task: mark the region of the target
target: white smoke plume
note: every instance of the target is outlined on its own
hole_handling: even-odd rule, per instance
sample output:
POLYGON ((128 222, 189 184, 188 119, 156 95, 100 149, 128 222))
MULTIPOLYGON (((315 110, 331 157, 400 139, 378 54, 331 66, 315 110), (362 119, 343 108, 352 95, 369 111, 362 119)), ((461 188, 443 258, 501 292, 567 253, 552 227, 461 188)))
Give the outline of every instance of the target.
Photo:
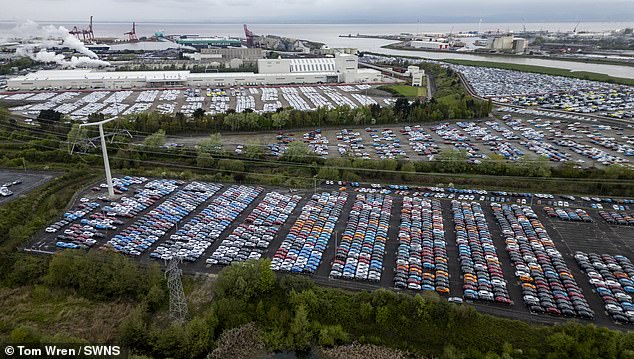
POLYGON ((35 53, 29 48, 24 47, 16 49, 16 54, 20 56, 27 56, 35 61, 47 63, 56 63, 66 68, 87 67, 109 66, 110 63, 98 59, 94 59, 86 56, 78 56, 80 57, 72 56, 68 61, 63 54, 58 54, 42 49, 39 52, 35 53))
POLYGON ((16 55, 27 56, 36 61, 51 63, 57 63, 65 67, 92 66, 109 66, 109 62, 99 60, 97 55, 89 49, 78 39, 69 33, 69 30, 62 26, 56 27, 51 25, 45 26, 40 26, 32 20, 18 25, 9 34, 15 40, 19 40, 24 43, 16 50, 16 55), (61 54, 57 54, 46 50, 52 47, 61 47, 72 49, 85 56, 73 56, 69 61, 61 54), (40 52, 34 53, 34 48, 40 48, 40 52))

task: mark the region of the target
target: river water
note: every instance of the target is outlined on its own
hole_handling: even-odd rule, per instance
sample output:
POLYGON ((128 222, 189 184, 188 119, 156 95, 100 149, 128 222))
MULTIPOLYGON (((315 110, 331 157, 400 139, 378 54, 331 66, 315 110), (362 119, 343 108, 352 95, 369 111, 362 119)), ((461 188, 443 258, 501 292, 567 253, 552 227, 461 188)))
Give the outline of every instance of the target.
MULTIPOLYGON (((364 51, 377 52, 390 55, 415 56, 431 59, 460 59, 533 65, 567 69, 574 71, 586 71, 606 74, 617 77, 634 78, 634 67, 602 64, 593 64, 580 62, 534 58, 514 58, 450 52, 445 53, 422 51, 409 51, 385 49, 381 47, 394 41, 378 39, 339 37, 347 34, 383 35, 403 33, 448 32, 478 31, 478 23, 461 23, 455 24, 445 23, 417 24, 254 24, 248 27, 255 33, 261 35, 272 34, 324 43, 331 47, 352 47, 364 51)), ((165 35, 176 34, 198 34, 204 36, 221 36, 244 37, 242 24, 167 23, 144 22, 135 24, 138 36, 151 36, 157 31, 163 31, 165 35)), ((481 25, 481 31, 521 31, 525 25, 527 30, 571 31, 577 23, 495 23, 481 25)), ((95 37, 111 37, 124 38, 123 33, 131 29, 131 24, 122 22, 94 22, 95 37)), ((580 23, 578 31, 606 31, 628 27, 633 27, 633 23, 607 22, 580 23)), ((134 44, 113 45, 112 49, 134 49, 153 50, 173 47, 174 44, 167 42, 143 42, 134 44)), ((12 22, 0 22, 0 39, 12 34, 16 24, 12 22)), ((77 24, 54 22, 40 22, 41 25, 50 24, 71 28, 77 24)))

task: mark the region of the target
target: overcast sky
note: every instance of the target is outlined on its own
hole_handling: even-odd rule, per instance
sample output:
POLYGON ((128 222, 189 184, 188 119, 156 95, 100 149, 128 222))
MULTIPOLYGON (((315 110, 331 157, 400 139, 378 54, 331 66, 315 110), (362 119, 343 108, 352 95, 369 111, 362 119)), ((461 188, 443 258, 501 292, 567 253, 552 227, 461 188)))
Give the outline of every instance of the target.
POLYGON ((634 21, 634 0, 447 0, 443 1, 435 0, 238 0, 24 0, 16 1, 0 0, 3 5, 0 20, 71 21, 84 20, 93 14, 98 21, 186 21, 234 23, 305 23, 309 22, 338 23, 360 22, 364 23, 447 22, 476 22, 480 18, 488 22, 522 21, 529 22, 556 21, 634 21))

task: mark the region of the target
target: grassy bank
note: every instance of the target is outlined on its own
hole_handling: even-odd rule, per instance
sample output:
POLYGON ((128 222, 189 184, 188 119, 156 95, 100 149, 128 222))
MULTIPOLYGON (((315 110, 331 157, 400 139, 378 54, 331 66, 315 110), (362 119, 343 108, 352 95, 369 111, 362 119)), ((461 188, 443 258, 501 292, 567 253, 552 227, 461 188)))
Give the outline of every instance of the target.
MULTIPOLYGON (((549 57, 534 55, 526 55, 503 53, 481 53, 477 52, 473 53, 465 52, 466 55, 482 56, 503 58, 540 59, 559 61, 574 62, 592 64, 627 66, 634 66, 634 63, 622 61, 606 59, 594 59, 572 58, 568 58, 548 56, 549 57)), ((414 52, 419 52, 426 53, 424 52, 439 53, 447 53, 447 50, 423 49, 396 46, 392 44, 381 47, 386 49, 399 50, 414 52)), ((425 56, 419 56, 420 58, 425 56)))
POLYGON ((410 97, 408 98, 419 97, 427 97, 427 92, 425 87, 417 87, 405 85, 390 85, 388 86, 382 86, 380 89, 391 93, 397 96, 410 97))
POLYGON ((581 71, 575 72, 569 70, 563 69, 521 64, 502 63, 486 61, 458 60, 457 59, 446 59, 442 61, 459 65, 471 66, 486 67, 527 72, 575 78, 587 80, 613 83, 629 85, 634 85, 634 79, 620 78, 598 73, 581 71))

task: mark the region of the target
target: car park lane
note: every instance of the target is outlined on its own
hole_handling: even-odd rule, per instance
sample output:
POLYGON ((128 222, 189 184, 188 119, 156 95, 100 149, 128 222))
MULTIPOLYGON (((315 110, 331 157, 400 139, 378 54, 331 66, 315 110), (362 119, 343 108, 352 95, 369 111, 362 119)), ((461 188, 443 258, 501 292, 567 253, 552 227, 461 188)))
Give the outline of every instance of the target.
POLYGON ((554 316, 575 317, 586 319, 593 319, 595 314, 588 303, 583 291, 575 280, 575 276, 567 265, 562 253, 558 250, 539 218, 528 206, 513 205, 492 203, 491 207, 505 238, 506 248, 515 269, 515 275, 521 282, 523 301, 532 313, 546 313, 554 316))
POLYGON ((273 256, 271 266, 272 270, 299 273, 314 274, 321 264, 323 255, 329 243, 333 238, 334 231, 348 197, 347 192, 325 192, 320 194, 315 193, 302 209, 302 211, 282 243, 273 256))
POLYGON ((349 215, 348 223, 337 249, 335 259, 329 276, 333 278, 340 278, 372 281, 379 282, 384 268, 383 263, 392 208, 392 197, 372 194, 357 194, 352 210, 349 215))
POLYGON ((593 286, 596 294, 605 302, 604 310, 616 324, 634 324, 634 305, 632 299, 632 295, 634 292, 634 266, 628 257, 620 255, 616 255, 588 253, 577 251, 574 256, 577 263, 582 269, 593 286))

